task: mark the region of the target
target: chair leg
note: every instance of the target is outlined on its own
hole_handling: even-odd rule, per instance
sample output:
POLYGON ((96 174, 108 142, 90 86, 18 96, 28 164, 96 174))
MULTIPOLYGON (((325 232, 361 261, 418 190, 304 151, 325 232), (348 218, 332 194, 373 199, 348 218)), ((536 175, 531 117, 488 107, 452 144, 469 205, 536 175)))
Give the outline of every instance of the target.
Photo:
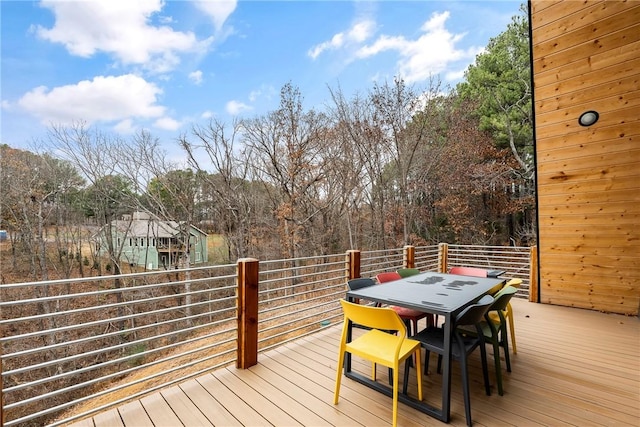
POLYGON ((437 315, 429 314, 426 319, 427 319, 427 327, 435 327, 437 324, 437 315))
POLYGON ((418 347, 415 352, 415 356, 418 361, 416 364, 416 375, 417 379, 418 395, 418 400, 421 401, 423 400, 422 381, 422 373, 420 360, 421 352, 421 347, 418 347))
POLYGON ((507 328, 506 324, 503 324, 500 329, 498 345, 504 349, 505 356, 505 360, 506 368, 507 372, 511 372, 511 368, 509 350, 508 340, 507 333, 507 328))
POLYGON ((513 312, 509 306, 508 316, 509 328, 509 329, 511 341, 512 346, 513 354, 517 354, 516 340, 515 335, 515 329, 513 316, 513 312))
MULTIPOLYGON (((402 393, 406 395, 408 386, 409 374, 410 365, 409 361, 411 360, 411 357, 405 361, 404 379, 403 384, 403 389, 402 393)), ((418 364, 415 366, 419 366, 419 362, 418 364)))
POLYGON ((334 394, 334 404, 337 404, 339 399, 339 392, 341 383, 342 371, 342 370, 344 366, 344 358, 345 360, 344 354, 345 354, 342 348, 340 350, 339 359, 337 365, 337 370, 335 387, 334 394))
POLYGON ((399 388, 397 371, 399 367, 398 363, 396 362, 394 379, 393 380, 393 417, 392 426, 395 427, 397 426, 398 398, 398 388, 399 388))
MULTIPOLYGON (((413 331, 410 335, 410 336, 418 333, 418 320, 414 320, 413 323, 413 331)), ((412 357, 410 360, 412 364, 415 363, 415 364, 419 364, 421 360, 417 359, 415 361, 412 357)))
POLYGON ((500 346, 498 342, 494 342, 493 344, 494 356, 494 360, 496 375, 498 390, 499 395, 501 396, 503 395, 502 376, 501 370, 500 353, 500 346))
MULTIPOLYGON (((507 372, 511 372, 511 368, 509 350, 508 342, 508 338, 505 336, 503 339, 503 343, 505 355, 505 360, 506 368, 507 372)), ((504 332, 506 333, 506 327, 504 332)))
POLYGON ((483 373, 483 377, 485 388, 486 395, 489 396, 491 395, 489 379, 488 370, 487 357, 486 352, 486 348, 484 343, 480 343, 481 360, 483 373))
MULTIPOLYGON (((469 382, 466 356, 462 356, 460 360, 461 368, 461 373, 463 385, 463 393, 465 412, 466 421, 468 426, 472 425, 471 413, 470 402, 470 397, 469 382)), ((464 355, 464 349, 461 349, 461 350, 464 355)))
POLYGON ((425 354, 424 371, 424 375, 428 375, 429 360, 430 356, 430 351, 425 349, 425 354))

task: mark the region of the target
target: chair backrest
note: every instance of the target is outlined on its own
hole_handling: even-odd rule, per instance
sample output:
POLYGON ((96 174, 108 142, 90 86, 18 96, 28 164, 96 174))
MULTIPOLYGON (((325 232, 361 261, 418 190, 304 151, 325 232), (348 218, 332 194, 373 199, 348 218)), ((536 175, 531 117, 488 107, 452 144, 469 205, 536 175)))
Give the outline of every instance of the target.
POLYGON ((402 279, 402 277, 399 273, 395 272, 384 272, 376 275, 376 279, 379 283, 383 283, 402 279))
POLYGON ((405 324, 396 312, 390 308, 384 307, 374 307, 365 305, 361 305, 349 302, 345 300, 340 300, 343 310, 345 318, 345 324, 349 320, 358 325, 367 327, 373 329, 377 329, 385 331, 399 331, 399 336, 406 336, 407 333, 405 324))
POLYGON ((461 275, 477 277, 487 277, 487 270, 479 268, 471 267, 452 267, 449 274, 454 274, 461 275))
POLYGON ((506 284, 505 286, 511 286, 515 288, 519 288, 521 285, 523 281, 524 280, 517 278, 513 278, 515 279, 510 279, 506 284))
POLYGON ((403 278, 404 278, 420 274, 420 270, 419 270, 415 268, 401 268, 403 269, 398 269, 396 272, 403 278))
POLYGON ((489 311, 500 310, 504 310, 512 297, 517 291, 516 287, 510 286, 505 286, 499 291, 494 295, 494 301, 489 310, 489 311))
POLYGON ((470 325, 474 325, 478 323, 483 320, 484 316, 488 311, 491 306, 495 301, 493 297, 489 295, 484 295, 479 301, 474 304, 470 305, 457 315, 456 320, 456 326, 470 325))
POLYGON ((347 282, 347 287, 348 285, 349 290, 356 290, 368 287, 376 284, 375 280, 371 278, 355 278, 357 279, 352 279, 347 282))

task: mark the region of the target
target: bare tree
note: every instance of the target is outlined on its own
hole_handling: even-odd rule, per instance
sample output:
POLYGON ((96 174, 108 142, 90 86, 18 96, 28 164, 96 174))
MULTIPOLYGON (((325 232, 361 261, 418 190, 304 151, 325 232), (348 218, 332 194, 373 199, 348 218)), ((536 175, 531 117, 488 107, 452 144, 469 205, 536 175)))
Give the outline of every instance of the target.
POLYGON ((322 152, 325 147, 323 138, 327 121, 325 115, 312 111, 304 111, 300 91, 289 83, 282 87, 279 109, 264 116, 244 122, 244 136, 247 147, 251 149, 253 162, 257 176, 264 182, 264 188, 273 204, 275 213, 280 225, 279 230, 283 255, 290 258, 297 258, 305 238, 312 228, 313 221, 321 213, 309 201, 317 190, 319 183, 325 179, 327 165, 322 152))
POLYGON ((119 174, 119 167, 121 163, 119 156, 127 146, 126 142, 119 138, 108 135, 88 127, 85 123, 80 122, 69 126, 53 125, 49 131, 49 146, 60 156, 71 163, 88 183, 84 204, 88 215, 93 217, 102 231, 112 271, 116 274, 122 273, 121 258, 124 242, 124 238, 120 239, 120 244, 114 237, 120 232, 113 229, 115 220, 125 213, 135 209, 138 203, 132 188, 134 183, 119 174))
POLYGON ((225 124, 212 119, 207 126, 194 126, 191 132, 196 142, 191 142, 185 134, 181 136, 179 142, 188 155, 190 165, 200 172, 204 182, 202 197, 204 216, 211 222, 215 224, 225 237, 229 259, 248 256, 253 239, 252 231, 257 221, 256 215, 259 210, 258 199, 254 193, 249 173, 251 154, 238 146, 238 136, 241 127, 239 121, 234 121, 228 133, 225 124), (200 157, 200 151, 204 151, 205 157, 200 157))

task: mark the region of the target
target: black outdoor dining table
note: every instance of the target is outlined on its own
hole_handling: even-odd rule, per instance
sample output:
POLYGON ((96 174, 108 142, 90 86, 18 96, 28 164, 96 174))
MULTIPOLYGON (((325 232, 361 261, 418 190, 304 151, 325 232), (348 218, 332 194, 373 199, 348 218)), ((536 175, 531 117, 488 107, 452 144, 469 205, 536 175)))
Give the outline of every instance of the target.
MULTIPOLYGON (((347 292, 347 300, 361 299, 386 304, 410 308, 444 317, 445 340, 444 347, 445 354, 450 355, 452 330, 454 326, 452 321, 464 308, 480 299, 485 294, 497 292, 503 285, 504 279, 494 278, 482 278, 431 272, 427 272, 398 280, 347 292)), ((450 419, 451 357, 443 357, 442 374, 442 403, 441 408, 434 407, 425 402, 417 400, 410 396, 400 393, 399 400, 441 421, 448 423, 450 419)), ((391 395, 391 389, 365 376, 351 370, 351 357, 347 354, 344 367, 346 376, 388 395, 391 395)))

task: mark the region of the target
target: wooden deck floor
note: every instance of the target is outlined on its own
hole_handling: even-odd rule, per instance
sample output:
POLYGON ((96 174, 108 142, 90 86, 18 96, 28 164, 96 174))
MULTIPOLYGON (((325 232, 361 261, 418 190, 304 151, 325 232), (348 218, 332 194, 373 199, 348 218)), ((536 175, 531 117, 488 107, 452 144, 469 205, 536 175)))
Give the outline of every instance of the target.
MULTIPOLYGON (((472 413, 475 426, 511 425, 640 426, 640 321, 635 317, 627 317, 577 309, 529 303, 523 300, 513 301, 516 325, 518 352, 512 359, 512 373, 504 375, 505 395, 498 396, 494 383, 491 397, 484 394, 478 353, 472 363, 472 413)), ((80 422, 74 426, 211 426, 291 426, 295 425, 316 426, 365 426, 388 425, 391 421, 391 399, 351 380, 343 378, 339 405, 332 405, 339 327, 333 327, 260 355, 258 365, 246 370, 232 368, 222 369, 80 422)), ((451 425, 465 425, 464 411, 458 367, 454 362, 451 425)), ((403 426, 444 424, 400 403, 398 424, 403 426)), ((439 405, 440 377, 433 372, 424 380, 425 399, 439 405)), ((354 369, 367 373, 370 365, 354 360, 354 369)), ((386 369, 379 369, 379 381, 387 382, 386 369)), ((490 378, 495 382, 491 354, 489 349, 490 378)), ((409 390, 415 394, 415 376, 409 390)))

